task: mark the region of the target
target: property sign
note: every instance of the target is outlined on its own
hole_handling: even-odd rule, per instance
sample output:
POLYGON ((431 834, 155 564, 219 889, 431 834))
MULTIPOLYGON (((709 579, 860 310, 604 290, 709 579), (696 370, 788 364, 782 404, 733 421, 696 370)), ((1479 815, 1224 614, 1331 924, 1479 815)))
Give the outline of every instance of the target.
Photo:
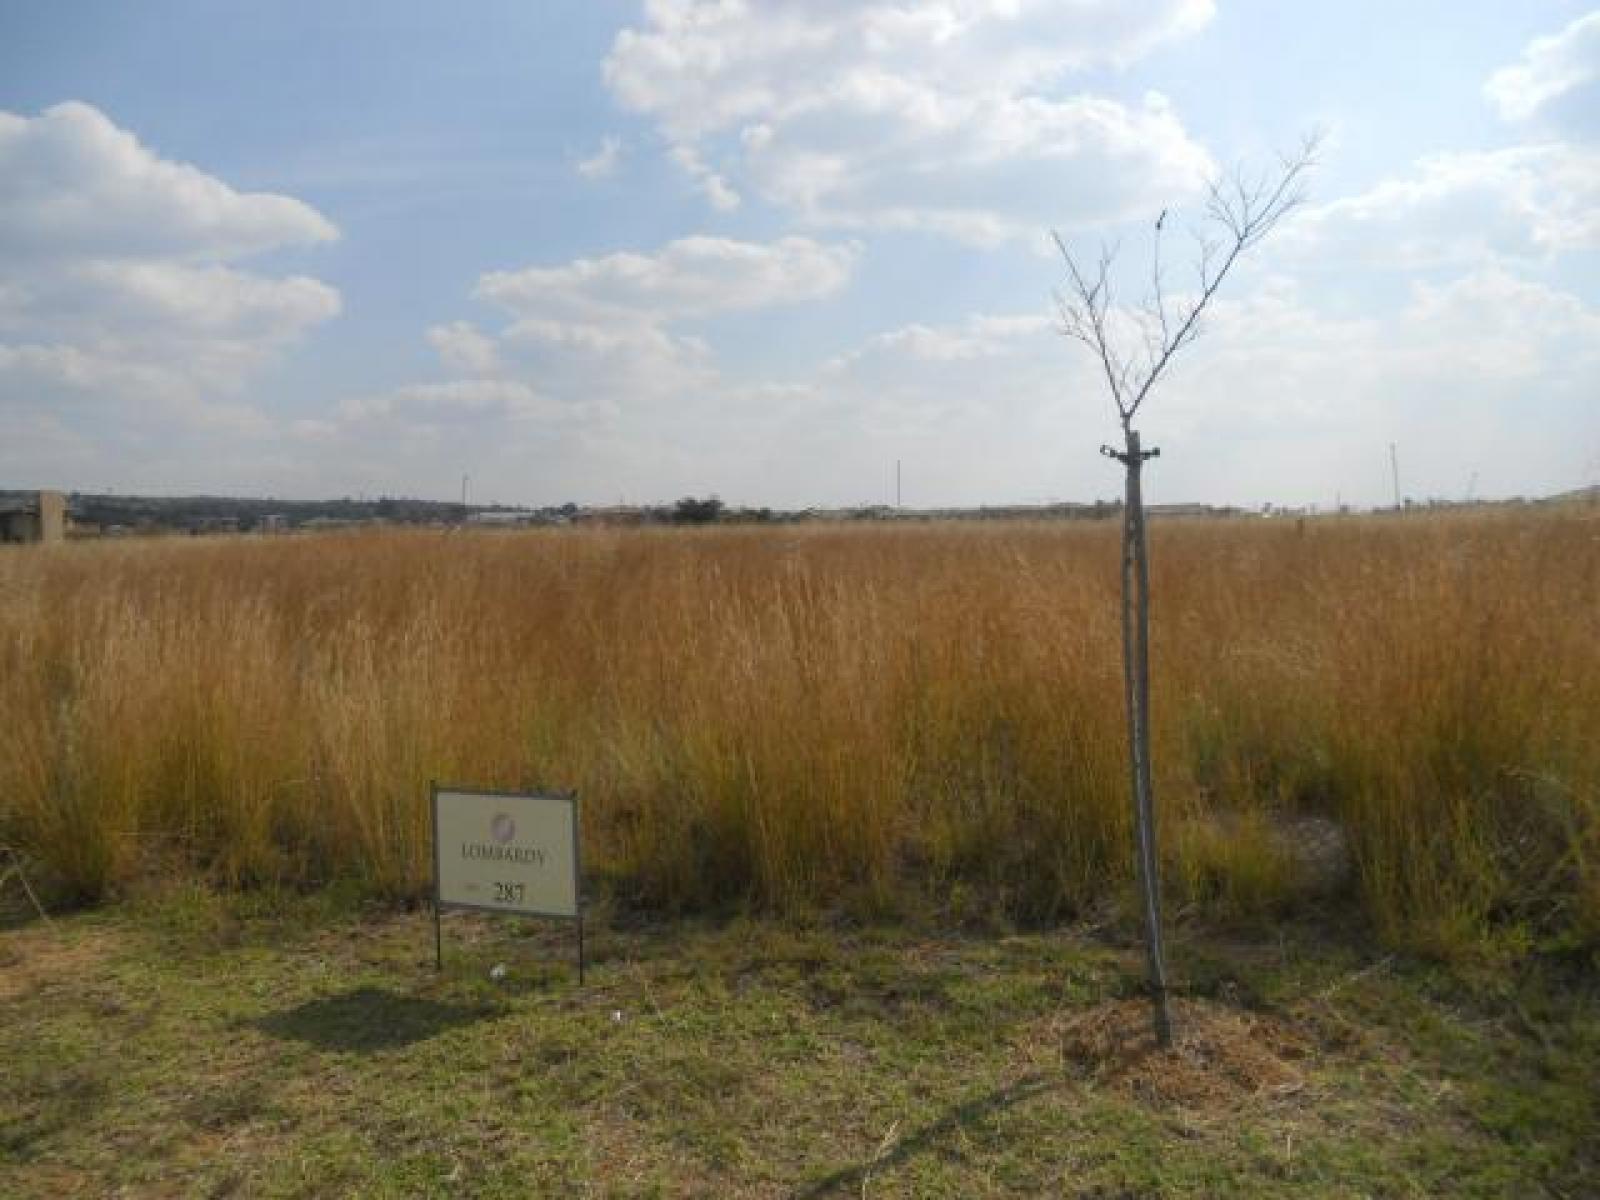
POLYGON ((436 906, 538 916, 580 918, 578 819, 576 796, 556 793, 502 793, 435 786, 432 794, 435 852, 436 906))

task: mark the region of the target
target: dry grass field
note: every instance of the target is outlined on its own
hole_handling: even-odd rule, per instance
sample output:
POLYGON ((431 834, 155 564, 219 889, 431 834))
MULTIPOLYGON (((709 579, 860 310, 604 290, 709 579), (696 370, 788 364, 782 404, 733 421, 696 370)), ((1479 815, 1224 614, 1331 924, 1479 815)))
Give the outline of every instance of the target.
MULTIPOLYGON (((1123 889, 1130 869, 1118 644, 1116 527, 1083 523, 455 533, 436 531, 84 545, 0 552, 0 838, 80 898, 114 897, 151 874, 195 873, 229 886, 349 883, 400 900, 427 889, 427 782, 575 787, 583 795, 586 856, 596 885, 621 904, 665 911, 996 914, 1019 921, 1064 919, 1123 889)), ((1154 726, 1162 839, 1173 905, 1246 917, 1280 912, 1306 893, 1295 831, 1311 816, 1341 829, 1351 864, 1341 886, 1386 940, 1450 954, 1491 934, 1592 943, 1600 926, 1600 531, 1591 509, 1424 517, 1168 523, 1153 528, 1154 726)))

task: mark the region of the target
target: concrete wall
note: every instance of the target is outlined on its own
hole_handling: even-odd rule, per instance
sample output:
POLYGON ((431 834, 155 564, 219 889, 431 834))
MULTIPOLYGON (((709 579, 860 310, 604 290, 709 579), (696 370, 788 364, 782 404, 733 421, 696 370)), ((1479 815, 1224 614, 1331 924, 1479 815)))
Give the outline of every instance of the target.
POLYGON ((65 540, 67 524, 65 495, 58 491, 41 491, 38 496, 39 535, 37 540, 44 542, 60 542, 65 540))
POLYGON ((0 513, 0 542, 60 542, 65 540, 67 523, 65 495, 58 491, 42 491, 37 493, 33 503, 23 510, 0 513))

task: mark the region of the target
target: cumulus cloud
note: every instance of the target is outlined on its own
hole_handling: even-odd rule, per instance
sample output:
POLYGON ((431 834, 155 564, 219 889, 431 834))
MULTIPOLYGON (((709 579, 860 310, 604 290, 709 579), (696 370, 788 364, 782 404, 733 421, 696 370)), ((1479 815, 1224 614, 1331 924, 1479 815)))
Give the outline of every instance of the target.
MULTIPOLYGON (((1480 473, 1480 495, 1537 494, 1561 479, 1579 483, 1594 452, 1593 397, 1600 388, 1600 312, 1575 294, 1486 265, 1443 282, 1414 284, 1397 304, 1343 316, 1287 277, 1268 278, 1219 302, 1202 337, 1152 395, 1141 422, 1148 442, 1164 449, 1145 481, 1154 500, 1229 503, 1387 503, 1387 445, 1400 443, 1408 495, 1460 497, 1470 474, 1480 473)), ((1116 432, 1111 403, 1089 352, 1059 335, 1043 314, 1019 313, 889 329, 835 360, 806 388, 784 400, 785 418, 748 482, 802 496, 808 479, 795 463, 827 461, 830 480, 858 480, 857 493, 834 491, 834 500, 881 499, 894 459, 905 462, 908 503, 920 495, 967 503, 1115 494, 1120 478, 1094 452, 1116 432)))
POLYGON ((195 261, 229 260, 285 245, 332 241, 339 235, 332 224, 306 204, 287 196, 239 192, 192 166, 163 160, 91 105, 69 101, 32 118, 0 112, 0 256, 14 260, 36 256, 92 258, 156 258, 195 261))
POLYGON ((718 206, 730 206, 743 186, 819 225, 920 229, 976 242, 1035 235, 1045 226, 1108 222, 1159 204, 1194 188, 1213 166, 1162 97, 1151 94, 1141 107, 1063 90, 1066 73, 1098 65, 1125 65, 1164 42, 1200 29, 1212 16, 1211 0, 1169 0, 1136 6, 1093 0, 1067 6, 1036 0, 928 5, 660 0, 647 6, 644 27, 620 32, 604 65, 605 80, 621 105, 657 120, 675 159, 718 206))
POLYGON ((1537 257, 1600 246, 1600 151, 1578 145, 1553 143, 1479 152, 1441 153, 1420 158, 1408 174, 1380 182, 1368 191, 1304 209, 1284 231, 1284 241, 1290 249, 1309 250, 1341 262, 1368 261, 1409 268, 1480 261, 1486 257, 1537 257))
POLYGON ((339 312, 341 299, 333 288, 306 276, 270 277, 239 268, 237 261, 278 247, 326 242, 338 236, 331 222, 290 196, 239 192, 192 166, 165 161, 90 105, 68 102, 31 118, 0 112, 0 404, 13 411, 73 411, 85 405, 129 421, 148 416, 187 427, 214 426, 259 433, 268 423, 240 400, 225 398, 286 345, 339 312))
MULTIPOLYGON (((716 316, 694 270, 663 272, 667 248, 651 254, 595 259, 542 268, 552 299, 517 291, 496 339, 501 376, 417 384, 347 402, 326 426, 308 426, 300 436, 344 460, 381 446, 390 471, 472 470, 474 485, 533 500, 654 501, 713 490, 736 502, 798 506, 887 502, 901 459, 907 504, 985 504, 1115 496, 1121 477, 1095 450, 1115 435, 1115 416, 1092 356, 1060 335, 1046 307, 890 325, 814 367, 747 378, 725 369, 711 342, 685 333, 682 323, 716 316)), ((1257 272, 1217 303, 1203 336, 1153 395, 1142 422, 1147 439, 1165 452, 1146 482, 1154 501, 1315 503, 1388 501, 1387 445, 1400 443, 1407 494, 1458 496, 1475 471, 1480 495, 1533 494, 1567 478, 1577 483, 1595 451, 1591 403, 1600 383, 1600 311, 1575 294, 1494 263, 1411 284, 1397 302, 1344 311, 1317 286, 1257 272)), ((734 290, 753 308, 784 289, 751 283, 734 290)))
POLYGON ((576 166, 577 173, 585 179, 594 180, 607 178, 614 175, 621 161, 622 151, 622 140, 615 136, 608 135, 603 137, 600 147, 593 155, 583 159, 576 166))
POLYGON ((1364 504, 1388 502, 1387 444, 1400 443, 1408 495, 1459 497, 1470 473, 1482 472, 1482 495, 1538 494, 1554 480, 1579 479, 1581 447, 1592 442, 1592 398, 1600 384, 1600 313, 1575 294, 1484 264, 1442 283, 1414 282, 1399 306, 1336 316, 1284 277, 1218 305, 1205 338, 1147 410, 1150 434, 1168 442, 1160 471, 1173 485, 1204 497, 1330 503, 1335 493, 1364 504))
POLYGON ((426 339, 439 355, 446 367, 459 372, 475 375, 490 375, 499 369, 500 364, 496 341, 468 321, 457 321, 446 325, 432 327, 426 333, 426 339))
POLYGON ((0 334, 20 340, 67 341, 80 349, 129 349, 144 343, 153 351, 182 348, 190 358, 186 365, 211 385, 226 386, 238 369, 254 366, 311 327, 336 315, 340 308, 339 294, 325 284, 307 277, 266 278, 219 265, 194 265, 172 261, 119 259, 76 261, 68 259, 52 263, 52 271, 26 277, 20 285, 28 299, 0 316, 0 334))
POLYGON ((499 339, 500 353, 560 393, 642 411, 666 398, 708 393, 717 378, 710 347, 685 325, 721 315, 816 301, 839 293, 851 278, 860 250, 853 244, 827 244, 794 235, 763 244, 702 235, 674 240, 654 253, 622 252, 560 264, 484 274, 473 294, 503 309, 511 320, 499 339))
POLYGON ((1161 43, 1193 33, 1210 21, 1215 9, 1210 0, 1162 0, 1137 7, 1101 0, 1065 5, 1039 0, 963 0, 926 6, 834 0, 801 4, 770 0, 654 0, 646 5, 646 28, 621 31, 604 66, 606 80, 627 106, 659 115, 672 134, 690 137, 810 108, 835 83, 865 89, 907 81, 968 92, 994 86, 1016 91, 1050 81, 1066 70, 1130 64, 1161 43))
POLYGON ((1599 131, 1600 14, 1580 18, 1555 36, 1534 39, 1517 63, 1492 74, 1484 89, 1505 119, 1517 121, 1537 120, 1542 129, 1538 139, 1493 150, 1447 151, 1421 156, 1406 169, 1359 193, 1307 206, 1287 222, 1270 255, 1286 254, 1299 265, 1398 269, 1402 271, 1503 268, 1534 269, 1569 254, 1600 249, 1600 147, 1582 136, 1585 125, 1599 131))
POLYGON ((1046 314, 975 315, 958 325, 932 326, 914 323, 872 336, 862 347, 828 361, 824 370, 835 373, 856 369, 875 358, 906 359, 928 363, 954 363, 993 358, 1011 352, 1018 342, 1053 330, 1055 324, 1046 314))
POLYGON ((1587 129, 1595 131, 1594 109, 1600 99, 1600 10, 1576 19, 1556 35, 1538 37, 1529 43, 1518 61, 1493 73, 1483 89, 1502 117, 1512 121, 1523 121, 1558 108, 1565 108, 1565 114, 1577 115, 1576 101, 1587 109, 1587 129))
POLYGON ((522 419, 547 418, 562 415, 565 411, 562 406, 544 396, 526 381, 472 379, 406 385, 386 393, 346 400, 338 407, 338 416, 350 421, 361 421, 398 415, 428 414, 439 418, 482 417, 522 419))
MULTIPOLYGON (((546 446, 555 438, 571 456, 613 454, 648 463, 647 445, 671 443, 681 430, 728 423, 727 405, 739 405, 707 342, 687 326, 726 314, 815 301, 838 293, 850 280, 859 252, 854 244, 830 244, 789 236, 766 244, 697 235, 673 241, 653 252, 621 252, 554 265, 485 273, 473 293, 503 311, 506 324, 492 333, 464 320, 433 327, 425 335, 448 369, 466 378, 410 384, 382 393, 347 398, 333 413, 331 424, 344 434, 360 429, 363 441, 386 434, 400 445, 466 438, 466 429, 499 423, 511 435, 497 453, 513 454, 517 442, 529 438, 546 446)), ((689 473, 692 456, 684 455, 677 465, 689 473)))
POLYGON ((723 176, 710 168, 705 162, 699 150, 693 144, 681 143, 672 148, 671 158, 697 185, 701 192, 714 209, 720 212, 732 211, 741 205, 743 199, 728 183, 723 176))
POLYGON ((859 252, 853 244, 828 244, 792 235, 767 244, 704 236, 692 236, 673 241, 654 254, 620 252, 598 258, 584 258, 559 266, 486 273, 480 280, 474 293, 522 318, 574 322, 589 325, 640 320, 654 324, 818 299, 838 292, 849 280, 859 252))

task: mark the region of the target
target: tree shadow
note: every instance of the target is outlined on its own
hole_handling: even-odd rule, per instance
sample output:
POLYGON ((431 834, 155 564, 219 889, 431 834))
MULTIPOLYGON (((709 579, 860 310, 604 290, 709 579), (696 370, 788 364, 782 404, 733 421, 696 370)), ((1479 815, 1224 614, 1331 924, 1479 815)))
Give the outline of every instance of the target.
POLYGON ((956 1106, 939 1118, 895 1142, 893 1147, 857 1165, 839 1170, 795 1192, 795 1200, 816 1200, 834 1194, 859 1192, 868 1178, 882 1171, 888 1171, 918 1154, 932 1150, 951 1133, 1059 1088, 1063 1082, 1060 1078, 1033 1072, 1006 1086, 956 1106))
POLYGON ((288 1010, 263 1017, 250 1023, 274 1037, 305 1042, 326 1050, 373 1052, 406 1046, 498 1014, 501 1010, 494 1005, 452 1003, 386 991, 372 986, 364 986, 344 994, 312 1000, 288 1010))

